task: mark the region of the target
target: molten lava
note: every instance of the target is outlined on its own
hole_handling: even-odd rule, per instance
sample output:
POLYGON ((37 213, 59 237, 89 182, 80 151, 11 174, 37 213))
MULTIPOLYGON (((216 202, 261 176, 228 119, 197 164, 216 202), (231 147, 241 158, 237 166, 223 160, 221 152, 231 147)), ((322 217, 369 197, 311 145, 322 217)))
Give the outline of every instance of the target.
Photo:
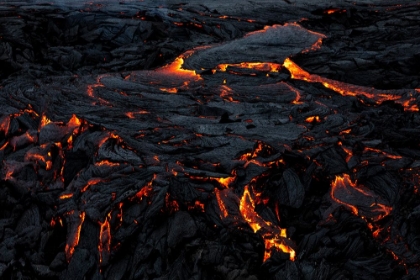
POLYGON ((236 178, 236 176, 232 176, 234 177, 217 178, 213 178, 218 182, 220 182, 218 183, 226 188, 228 188, 230 184, 234 182, 236 178))
POLYGON ((322 77, 317 75, 311 74, 305 71, 296 64, 291 60, 288 57, 284 62, 283 66, 288 69, 291 74, 292 79, 303 80, 309 82, 316 82, 320 83, 325 87, 334 91, 344 96, 361 96, 361 95, 373 100, 378 104, 388 100, 397 100, 402 98, 398 95, 389 94, 385 93, 375 93, 374 90, 341 82, 322 77))
POLYGON ((67 261, 71 261, 70 260, 74 252, 75 248, 78 244, 80 239, 80 235, 82 227, 85 217, 85 212, 81 212, 78 216, 74 216, 72 217, 76 219, 76 226, 71 227, 70 230, 69 235, 68 233, 67 243, 65 247, 65 253, 67 261))
POLYGON ((99 249, 99 260, 101 265, 103 265, 107 264, 110 255, 111 239, 111 229, 110 225, 111 213, 108 213, 108 214, 103 223, 99 222, 100 227, 99 240, 98 251, 99 249))
POLYGON ((276 63, 262 62, 240 62, 242 63, 234 64, 219 64, 216 69, 222 72, 226 72, 227 68, 230 67, 240 68, 247 69, 252 69, 257 71, 268 72, 277 72, 281 69, 281 65, 276 63))
POLYGON ((192 80, 197 81, 203 79, 199 76, 201 75, 196 74, 195 70, 191 70, 183 69, 182 67, 184 63, 184 59, 181 55, 180 57, 176 58, 173 62, 157 70, 155 70, 159 73, 167 75, 179 77, 188 80, 192 80))
POLYGON ((331 8, 326 10, 322 13, 326 14, 331 15, 329 14, 340 13, 345 13, 346 11, 347 10, 343 10, 338 8, 331 8))
POLYGON ((142 198, 144 197, 148 197, 152 194, 153 190, 153 181, 158 177, 156 176, 158 175, 154 174, 151 180, 144 186, 138 191, 132 199, 137 198, 140 200, 144 199, 142 198))
POLYGON ((305 122, 311 123, 320 122, 321 120, 319 116, 309 116, 311 117, 307 117, 305 120, 305 122))
POLYGON ((103 181, 101 178, 90 178, 87 183, 80 191, 81 193, 82 191, 82 193, 86 191, 90 186, 95 185, 103 181))
POLYGON ((0 119, 0 132, 3 132, 6 137, 9 130, 10 124, 10 120, 11 122, 10 116, 7 115, 0 119))
POLYGON ((336 202, 350 209, 353 214, 359 216, 359 215, 363 218, 368 218, 374 221, 380 220, 391 213, 392 208, 384 203, 382 198, 366 187, 351 181, 350 177, 347 173, 342 176, 337 176, 331 186, 330 197, 336 202))
POLYGON ((178 90, 177 88, 160 88, 160 90, 166 92, 170 93, 175 94, 179 91, 178 90))
POLYGON ((240 201, 240 212, 245 221, 246 221, 253 230, 256 233, 260 231, 264 240, 265 248, 264 258, 263 261, 265 261, 271 256, 271 252, 272 248, 276 249, 289 254, 290 260, 294 261, 296 256, 295 250, 286 244, 287 239, 285 230, 271 223, 266 221, 255 212, 255 203, 252 197, 248 186, 245 186, 243 195, 240 201))
POLYGON ((68 199, 72 197, 73 197, 73 193, 66 193, 68 194, 64 194, 60 195, 59 199, 62 200, 68 199))
POLYGON ((402 159, 403 157, 398 155, 394 155, 378 149, 367 147, 365 147, 364 151, 367 152, 371 152, 380 153, 389 158, 394 159, 402 159))
POLYGON ((229 213, 224 202, 223 201, 221 197, 221 193, 219 189, 215 188, 214 192, 215 192, 216 197, 219 207, 219 208, 221 211, 221 217, 222 219, 228 217, 229 213))

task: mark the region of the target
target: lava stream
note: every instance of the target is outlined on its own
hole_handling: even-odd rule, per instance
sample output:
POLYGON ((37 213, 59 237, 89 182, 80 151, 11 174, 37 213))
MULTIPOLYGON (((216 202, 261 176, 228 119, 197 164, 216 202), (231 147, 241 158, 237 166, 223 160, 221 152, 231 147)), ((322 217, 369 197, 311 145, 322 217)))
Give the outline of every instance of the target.
POLYGON ((271 257, 271 253, 272 247, 276 249, 289 254, 290 260, 294 261, 296 254, 295 250, 285 243, 288 241, 286 233, 286 230, 279 227, 271 223, 266 221, 260 216, 255 211, 255 203, 252 197, 248 186, 245 186, 244 192, 242 197, 240 201, 240 212, 245 221, 247 221, 249 225, 253 230, 256 233, 261 230, 263 239, 264 239, 265 249, 264 257, 263 261, 265 261, 271 257))
POLYGON ((403 106, 406 111, 419 111, 417 104, 412 104, 415 100, 415 98, 411 98, 408 100, 399 100, 403 96, 381 92, 377 90, 373 89, 337 81, 319 76, 320 75, 311 74, 301 68, 289 58, 284 61, 283 65, 291 74, 291 78, 315 83, 316 82, 321 83, 324 87, 332 90, 344 96, 364 96, 375 101, 378 105, 385 101, 391 100, 395 101, 403 106))

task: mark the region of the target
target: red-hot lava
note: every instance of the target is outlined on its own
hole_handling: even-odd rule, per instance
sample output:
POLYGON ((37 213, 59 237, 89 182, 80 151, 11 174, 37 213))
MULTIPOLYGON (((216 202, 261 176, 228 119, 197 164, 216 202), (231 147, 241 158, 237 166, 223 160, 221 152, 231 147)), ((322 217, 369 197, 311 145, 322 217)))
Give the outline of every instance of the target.
POLYGON ((322 77, 318 75, 311 74, 301 68, 295 63, 291 59, 287 58, 282 65, 291 73, 292 80, 293 79, 303 80, 309 82, 316 82, 320 83, 325 87, 334 91, 344 96, 364 96, 374 101, 378 104, 381 104, 382 102, 392 100, 403 105, 406 111, 417 111, 419 110, 417 105, 412 103, 416 102, 414 97, 407 100, 400 101, 402 96, 389 93, 385 93, 378 90, 368 88, 345 83, 322 77))
MULTIPOLYGON (((181 56, 176 58, 173 62, 155 71, 158 73, 184 79, 186 81, 192 80, 193 81, 197 81, 202 79, 200 75, 197 74, 194 70, 190 70, 182 68, 182 67, 184 63, 184 58, 185 58, 192 54, 192 50, 191 52, 188 52, 181 56)), ((168 89, 164 90, 167 91, 174 90, 172 91, 178 90, 175 88, 170 88, 172 89, 168 89)))
MULTIPOLYGON (((271 201, 255 190, 252 184, 247 184, 244 188, 242 196, 238 197, 232 190, 240 179, 235 170, 223 177, 190 175, 184 171, 181 163, 178 169, 166 166, 166 176, 177 176, 181 173, 190 179, 205 182, 211 182, 214 189, 214 196, 220 209, 220 219, 226 219, 231 215, 227 201, 230 194, 240 203, 232 205, 239 207, 239 213, 253 231, 261 236, 264 242, 265 249, 263 261, 269 260, 274 250, 287 253, 292 261, 297 258, 293 243, 287 236, 287 230, 265 219, 257 211, 258 206, 267 206, 271 201)), ((331 184, 330 196, 335 205, 342 205, 354 214, 364 219, 376 239, 384 230, 376 224, 393 211, 382 197, 369 188, 351 180, 348 174, 336 177, 331 184)), ((418 111, 414 96, 401 102, 402 97, 336 81, 306 72, 288 58, 282 64, 267 62, 248 62, 219 64, 214 71, 226 72, 232 68, 249 69, 262 72, 279 72, 283 66, 289 70, 292 78, 312 82, 316 82, 344 96, 362 96, 372 99, 378 104, 388 100, 392 100, 401 103, 407 111, 418 111)), ((0 151, 5 150, 10 144, 15 151, 20 146, 37 145, 39 133, 52 126, 59 127, 66 140, 51 144, 59 150, 58 154, 65 162, 63 148, 73 150, 73 136, 75 140, 84 122, 73 114, 68 123, 53 122, 44 114, 39 118, 39 128, 33 133, 28 131, 1 145, 0 151)), ((95 220, 99 225, 98 247, 99 257, 99 265, 103 267, 107 266, 111 253, 111 217, 116 217, 122 225, 123 215, 123 202, 116 200, 118 196, 114 191, 110 196, 115 208, 108 213, 105 218, 95 220), (115 210, 119 211, 116 216, 111 215, 115 210)), ((183 64, 189 53, 175 59, 175 61, 153 72, 171 78, 178 78, 184 82, 180 84, 158 85, 158 89, 169 96, 188 88, 190 82, 204 79, 193 70, 184 69, 183 64)), ((74 210, 66 213, 67 239, 65 254, 67 261, 70 261, 78 245, 85 217, 85 212, 74 210)), ((259 167, 270 167, 281 164, 286 165, 283 159, 272 159, 266 164, 259 159, 273 154, 262 141, 258 141, 253 150, 233 159, 245 169, 252 163, 259 167)), ((27 163, 43 167, 46 171, 55 168, 54 157, 50 146, 39 145, 39 149, 28 148, 23 155, 23 160, 27 163)), ((140 190, 131 190, 130 197, 125 197, 132 205, 145 200, 154 196, 157 191, 153 187, 159 184, 156 173, 140 190)), ((94 160, 89 162, 97 169, 109 169, 120 166, 124 167, 125 163, 114 162, 100 157, 98 161, 94 160)), ((124 140, 115 133, 102 133, 97 140, 97 148, 104 147, 111 138, 124 145, 124 140)), ((105 181, 105 179, 92 176, 80 187, 80 192, 87 197, 90 192, 89 187, 105 181)), ((404 157, 373 148, 367 147, 362 150, 364 154, 380 154, 390 159, 400 159, 404 157)), ((149 166, 160 167, 168 157, 164 154, 148 155, 141 158, 150 157, 149 166)), ((182 205, 172 198, 170 194, 166 192, 165 205, 172 213, 178 211, 182 205)), ((235 102, 232 89, 226 85, 220 85, 221 96, 225 101, 235 102)), ((311 124, 323 123, 329 118, 319 113, 310 114, 304 121, 311 124)), ((0 118, 0 133, 7 136, 11 123, 11 115, 0 118)), ((79 193, 70 193, 66 190, 57 196, 62 204, 76 200, 79 193)), ((207 204, 194 198, 186 210, 204 212, 207 204)), ((21 166, 12 166, 5 169, 4 180, 11 180, 21 166)), ((97 83, 87 87, 87 95, 96 99, 95 88, 105 87, 98 78, 97 83)), ((303 53, 320 49, 324 35, 316 33, 320 38, 309 48, 303 49, 303 53)), ((345 160, 348 164, 353 156, 353 148, 339 143, 346 156, 345 160)), ((290 103, 301 104, 301 92, 282 81, 297 97, 290 103)), ((123 112, 128 119, 135 119, 137 115, 151 113, 142 109, 141 111, 123 112)), ((340 127, 340 135, 351 136, 353 130, 340 127)), ((254 116, 246 116, 242 124, 259 123, 253 120, 254 116)), ((164 141, 160 139, 158 143, 166 144, 176 137, 166 135, 164 141)), ((275 214, 280 221, 280 205, 276 201, 275 214)), ((324 12, 327 14, 340 13, 346 10, 331 9, 324 12)), ((63 178, 64 162, 54 178, 59 174, 63 178)), ((62 225, 61 218, 50 220, 53 227, 58 220, 62 225)), ((312 141, 316 138, 311 136, 302 137, 312 141)), ((153 131, 163 130, 159 127, 151 127, 153 131)), ((134 167, 128 167, 129 171, 133 173, 134 167)), ((104 104, 111 103, 98 98, 104 104)), ((119 179, 127 174, 118 174, 119 179)), ((317 167, 322 168, 322 164, 317 163, 317 167)), ((285 145, 287 151, 293 150, 285 145)), ((261 33, 272 27, 266 27, 261 33)), ((198 23, 196 28, 203 28, 198 23)), ((138 219, 133 222, 140 224, 138 219)), ((189 141, 185 140, 179 146, 189 141)), ((250 141, 251 136, 245 140, 250 141)), ((204 135, 195 134, 200 137, 204 135)))
POLYGON ((0 132, 3 132, 7 137, 7 132, 9 131, 10 123, 10 116, 7 115, 3 117, 0 120, 0 132))
POLYGON ((277 72, 281 69, 281 65, 276 63, 262 62, 240 62, 242 63, 232 64, 219 64, 216 69, 222 72, 226 72, 228 67, 242 68, 245 69, 251 69, 264 72, 277 72))
POLYGON ((106 217, 104 222, 99 222, 100 228, 99 239, 99 243, 98 247, 100 264, 105 266, 108 262, 110 254, 111 244, 111 229, 110 225, 111 213, 109 213, 106 217))
POLYGON ((80 235, 82 227, 85 217, 85 212, 81 212, 78 216, 76 213, 70 213, 69 216, 68 220, 70 221, 71 225, 69 226, 69 230, 67 238, 67 243, 65 247, 65 252, 67 261, 71 261, 70 260, 73 255, 75 248, 78 244, 80 239, 80 235))
POLYGON ((332 8, 328 9, 322 12, 325 14, 329 14, 327 15, 338 13, 344 13, 347 11, 344 9, 335 8, 332 8))
POLYGON ((295 259, 296 253, 294 249, 286 243, 290 243, 291 242, 287 239, 286 230, 274 225, 270 222, 265 221, 264 219, 255 212, 255 202, 249 190, 249 186, 248 185, 244 187, 244 192, 240 201, 240 212, 245 221, 246 221, 256 234, 258 231, 263 237, 265 246, 264 261, 270 258, 272 248, 289 254, 290 260, 294 261, 295 259))
POLYGON ((344 174, 343 176, 336 176, 334 182, 332 182, 330 196, 336 202, 350 209, 354 215, 360 216, 363 218, 367 218, 373 221, 377 221, 385 217, 391 213, 392 207, 386 205, 382 198, 366 187, 362 185, 358 185, 357 182, 352 182, 348 174, 344 174))
POLYGON ((150 197, 153 191, 153 181, 158 177, 156 176, 158 175, 154 174, 152 179, 144 186, 138 191, 132 199, 136 198, 140 200, 141 200, 145 197, 150 197))
POLYGON ((220 218, 222 219, 228 217, 229 213, 223 200, 221 196, 222 196, 221 191, 217 188, 214 189, 216 197, 221 213, 221 214, 220 218))

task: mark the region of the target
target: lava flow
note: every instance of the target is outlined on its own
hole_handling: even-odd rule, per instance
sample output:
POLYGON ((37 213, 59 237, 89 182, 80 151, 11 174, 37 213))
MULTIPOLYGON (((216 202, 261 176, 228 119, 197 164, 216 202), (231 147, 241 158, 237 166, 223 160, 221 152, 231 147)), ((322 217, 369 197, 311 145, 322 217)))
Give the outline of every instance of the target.
POLYGON ((217 66, 217 70, 224 72, 226 72, 228 67, 242 68, 245 69, 251 69, 264 72, 279 72, 281 65, 276 63, 260 62, 240 62, 242 63, 234 64, 220 64, 217 66))
POLYGON ((336 202, 350 209, 354 215, 365 217, 374 221, 377 221, 389 215, 392 211, 392 207, 385 204, 382 198, 366 187, 362 185, 357 184, 357 182, 352 182, 348 174, 344 174, 343 176, 337 176, 331 186, 331 190, 330 194, 332 199, 336 202))
POLYGON ((290 260, 294 261, 296 254, 294 249, 290 246, 285 243, 287 242, 291 242, 287 239, 286 230, 274 225, 270 222, 268 222, 261 218, 255 211, 256 206, 254 201, 249 190, 249 186, 245 186, 243 195, 240 201, 240 211, 244 220, 248 222, 249 226, 252 228, 255 233, 260 232, 264 240, 265 247, 264 260, 265 262, 271 256, 271 252, 272 248, 276 249, 289 254, 290 260))
POLYGON ((325 3, 297 1, 263 1, 232 3, 188 1, 170 4, 128 0, 89 4, 87 8, 50 4, 0 3, 1 22, 6 28, 0 28, 0 134, 0 255, 0 279, 181 279, 420 279, 420 230, 417 224, 420 217, 420 121, 418 105, 420 90, 417 64, 419 31, 415 24, 420 12, 415 5, 400 6, 379 5, 348 3, 327 7, 325 3))
POLYGON ((200 80, 201 78, 194 70, 190 70, 182 68, 182 67, 184 63, 184 59, 182 56, 177 58, 171 63, 166 66, 163 67, 156 71, 159 73, 185 79, 188 80, 200 80))
POLYGON ((78 216, 77 214, 73 212, 74 213, 69 213, 68 220, 70 224, 68 228, 69 232, 68 231, 67 243, 65 247, 65 253, 67 261, 71 261, 70 260, 74 254, 75 248, 79 243, 82 226, 85 219, 85 212, 81 212, 78 216))
POLYGON ((102 223, 98 223, 100 224, 99 243, 98 248, 100 260, 99 260, 101 265, 105 265, 108 263, 111 246, 111 228, 110 224, 111 214, 110 212, 105 219, 106 220, 102 223))
POLYGON ((371 89, 364 87, 349 84, 337 81, 322 77, 318 75, 311 74, 301 68, 289 58, 284 61, 283 65, 291 74, 291 78, 315 83, 316 82, 321 83, 324 87, 332 90, 344 96, 364 96, 374 101, 378 104, 380 104, 385 101, 389 101, 391 100, 402 105, 406 111, 412 111, 416 112, 420 110, 419 109, 416 103, 415 105, 416 99, 412 97, 406 100, 400 100, 402 96, 389 93, 380 92, 379 90, 371 89))

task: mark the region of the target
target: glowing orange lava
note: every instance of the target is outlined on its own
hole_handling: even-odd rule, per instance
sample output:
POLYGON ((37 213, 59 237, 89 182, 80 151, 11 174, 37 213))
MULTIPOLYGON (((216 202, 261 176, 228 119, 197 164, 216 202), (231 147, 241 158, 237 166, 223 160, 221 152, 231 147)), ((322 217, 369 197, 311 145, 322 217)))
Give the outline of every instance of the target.
POLYGON ((322 41, 325 36, 322 36, 324 37, 319 38, 312 46, 302 51, 302 53, 306 53, 318 50, 320 49, 322 45, 322 41))
POLYGON ((319 116, 309 116, 311 117, 307 117, 305 120, 305 122, 312 123, 316 122, 320 122, 321 120, 319 116))
POLYGON ((153 181, 158 177, 156 176, 158 175, 154 174, 153 178, 144 186, 138 191, 134 197, 135 197, 141 200, 144 198, 142 197, 148 197, 152 194, 153 190, 153 181))
POLYGON ((394 159, 401 159, 402 157, 402 156, 390 154, 384 151, 378 149, 367 147, 365 147, 364 151, 367 152, 371 152, 380 153, 389 158, 394 159))
POLYGON ((160 90, 166 92, 170 93, 175 94, 179 91, 178 90, 177 88, 160 88, 160 90))
POLYGON ((288 57, 284 62, 283 66, 288 69, 291 74, 291 77, 294 79, 302 80, 310 82, 317 82, 321 83, 324 87, 328 88, 344 96, 358 96, 362 95, 373 100, 378 104, 388 100, 397 100, 401 98, 401 96, 397 95, 382 93, 374 93, 375 90, 370 89, 341 82, 333 80, 316 75, 311 74, 305 71, 296 64, 291 60, 288 57))
POLYGON ((189 178, 196 180, 205 181, 216 181, 222 186, 226 188, 228 188, 230 184, 234 182, 236 179, 236 175, 234 175, 231 177, 220 177, 222 178, 214 177, 210 177, 212 176, 206 177, 190 175, 188 173, 184 174, 190 177, 189 178))
POLYGON ((221 218, 226 218, 229 214, 224 202, 223 201, 221 197, 220 190, 216 188, 214 189, 215 193, 218 204, 221 211, 221 218))
POLYGON ((3 117, 0 121, 0 132, 2 132, 6 135, 7 135, 10 125, 10 116, 7 116, 3 117))
POLYGON ((90 178, 87 183, 80 191, 81 193, 82 191, 82 193, 86 191, 90 186, 95 185, 103 181, 102 180, 101 178, 90 178))
POLYGON ((326 14, 330 14, 339 13, 337 12, 341 13, 345 13, 346 11, 347 10, 342 10, 338 8, 331 8, 326 10, 322 13, 326 14))
POLYGON ((287 239, 285 230, 271 223, 266 221, 255 212, 255 203, 249 191, 249 187, 245 186, 243 195, 240 201, 240 211, 242 216, 252 229, 256 233, 260 231, 264 240, 265 248, 264 258, 263 261, 265 261, 271 256, 271 252, 272 248, 276 249, 289 254, 290 260, 294 261, 296 254, 295 250, 286 244, 287 239))
POLYGON ((67 125, 69 126, 67 127, 79 127, 82 123, 80 119, 74 114, 73 114, 67 125))
POLYGON ((97 166, 106 166, 110 167, 119 166, 120 164, 121 163, 117 163, 106 160, 101 160, 103 161, 99 161, 94 164, 97 166))
POLYGON ((224 72, 226 71, 228 67, 233 67, 247 69, 251 69, 259 71, 268 72, 277 72, 281 69, 281 65, 276 63, 262 62, 240 62, 242 63, 234 64, 220 64, 217 66, 217 70, 224 72))
POLYGON ((230 87, 226 85, 223 85, 220 87, 221 89, 220 97, 224 100, 228 102, 232 102, 236 103, 239 101, 234 100, 233 97, 233 91, 230 87))
POLYGON ((73 194, 71 193, 67 193, 69 194, 63 194, 58 198, 61 200, 67 199, 73 197, 73 194))
POLYGON ((163 74, 172 75, 187 79, 188 80, 192 79, 193 80, 197 81, 203 79, 199 76, 201 75, 196 74, 195 70, 191 70, 183 69, 182 67, 184 63, 184 58, 182 57, 178 57, 171 63, 157 70, 156 71, 163 74))
POLYGON ((342 176, 336 176, 335 181, 332 183, 330 195, 333 200, 338 203, 345 206, 351 210, 354 215, 360 216, 363 218, 367 217, 375 221, 379 220, 390 214, 392 207, 391 207, 379 202, 381 198, 368 188, 351 181, 350 177, 347 173, 342 176))
POLYGON ((222 186, 226 188, 229 188, 229 185, 235 181, 236 179, 236 175, 235 175, 231 177, 219 178, 212 178, 216 181, 222 186))
POLYGON ((85 212, 81 212, 79 216, 78 217, 78 223, 77 227, 73 230, 68 237, 66 246, 65 247, 65 253, 67 261, 71 261, 70 260, 74 252, 75 248, 78 244, 79 243, 81 230, 85 217, 85 212))
POLYGON ((50 123, 51 123, 51 120, 46 117, 46 115, 42 115, 40 126, 40 128, 44 127, 45 126, 50 123))
POLYGON ((100 226, 99 241, 98 247, 99 253, 99 261, 101 265, 107 263, 109 258, 111 243, 111 229, 110 225, 111 213, 108 213, 108 214, 103 223, 99 222, 100 226))
POLYGON ((43 163, 45 167, 45 170, 50 170, 52 167, 52 161, 46 158, 46 156, 28 151, 25 155, 25 161, 33 161, 37 163, 43 163))

